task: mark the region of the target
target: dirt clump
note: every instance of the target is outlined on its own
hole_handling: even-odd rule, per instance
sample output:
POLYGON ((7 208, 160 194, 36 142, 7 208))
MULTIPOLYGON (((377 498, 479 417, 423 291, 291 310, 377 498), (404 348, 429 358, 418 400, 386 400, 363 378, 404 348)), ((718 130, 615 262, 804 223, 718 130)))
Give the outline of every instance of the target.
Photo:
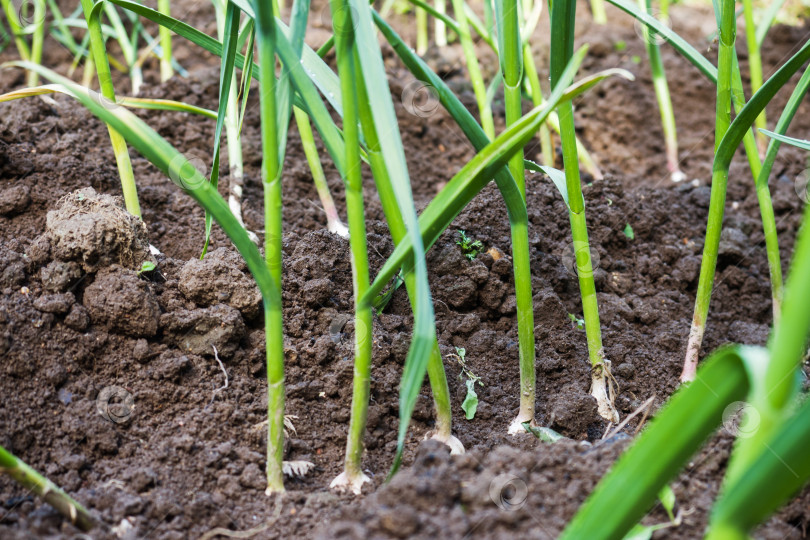
POLYGON ((220 303, 224 303, 240 311, 244 317, 251 319, 258 315, 262 300, 261 294, 252 277, 245 273, 245 265, 240 256, 227 248, 218 248, 202 259, 192 259, 185 263, 179 273, 179 289, 185 298, 201 306, 209 306, 220 303))
POLYGON ((148 283, 133 271, 114 265, 96 275, 94 281, 84 290, 83 305, 88 311, 93 324, 109 330, 136 337, 152 337, 157 333, 160 310, 157 300, 148 283))
POLYGON ((46 235, 36 243, 41 254, 50 254, 54 260, 78 262, 85 272, 93 272, 102 267, 117 264, 133 270, 139 270, 144 262, 154 260, 150 253, 146 225, 141 220, 124 209, 120 198, 105 194, 99 194, 92 188, 83 188, 67 195, 60 200, 56 209, 47 213, 46 235))

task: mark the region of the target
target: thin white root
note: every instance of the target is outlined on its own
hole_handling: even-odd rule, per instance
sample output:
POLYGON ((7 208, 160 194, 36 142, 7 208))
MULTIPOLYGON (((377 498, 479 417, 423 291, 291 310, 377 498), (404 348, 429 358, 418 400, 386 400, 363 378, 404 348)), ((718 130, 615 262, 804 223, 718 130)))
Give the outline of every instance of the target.
POLYGON ((349 490, 356 495, 362 495, 362 488, 363 484, 370 482, 370 478, 362 472, 351 480, 345 471, 344 471, 331 482, 330 489, 335 489, 342 492, 349 491, 349 490))
POLYGON ((612 375, 610 369, 610 362, 604 359, 601 363, 597 364, 592 367, 592 384, 590 394, 596 399, 597 403, 598 411, 601 417, 615 424, 619 424, 619 414, 615 407, 615 380, 612 375))
POLYGON ((529 422, 532 426, 536 426, 534 418, 528 418, 523 415, 519 414, 512 422, 509 426, 508 430, 508 434, 513 436, 526 434, 531 435, 524 427, 522 423, 529 422))
POLYGON ((283 461, 282 466, 282 471, 285 476, 296 477, 304 477, 315 467, 314 463, 307 461, 300 460, 296 461, 283 461))
POLYGON ((465 448, 459 439, 451 435, 442 435, 437 432, 435 433, 426 435, 425 439, 431 439, 436 440, 448 446, 450 450, 451 455, 461 455, 465 453, 465 448))

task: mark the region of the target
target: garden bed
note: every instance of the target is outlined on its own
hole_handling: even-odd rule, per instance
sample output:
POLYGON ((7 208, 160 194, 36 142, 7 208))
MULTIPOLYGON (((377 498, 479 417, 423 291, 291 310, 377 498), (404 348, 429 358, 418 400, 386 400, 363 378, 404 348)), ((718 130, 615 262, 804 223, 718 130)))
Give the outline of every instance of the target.
MULTIPOLYGON (((526 176, 538 375, 537 421, 571 439, 550 445, 526 436, 507 437, 506 426, 517 410, 518 346, 509 226, 503 201, 493 184, 481 191, 427 255, 438 333, 453 399, 454 431, 469 453, 452 458, 441 444, 421 441, 432 428, 433 407, 427 384, 418 400, 405 452, 405 469, 383 487, 396 443, 399 383, 410 340, 411 309, 403 289, 375 321, 371 393, 364 465, 374 485, 364 497, 331 493, 327 485, 342 469, 351 398, 353 305, 349 242, 328 232, 296 132, 292 130, 284 171, 284 301, 287 413, 294 417, 284 459, 312 461, 316 467, 304 477, 288 481, 284 496, 265 497, 266 379, 260 297, 234 248, 216 225, 209 255, 200 263, 204 212, 144 159, 132 154, 149 241, 160 249, 157 271, 141 277, 107 235, 84 238, 98 243, 99 260, 77 261, 54 235, 52 210, 121 192, 105 126, 64 96, 54 106, 37 99, 4 104, 0 118, 0 385, 0 443, 81 501, 104 525, 92 537, 196 538, 217 527, 256 532, 255 538, 556 537, 639 426, 634 420, 618 435, 601 442, 607 427, 588 392, 590 368, 584 332, 571 320, 582 316, 576 275, 566 264, 570 237, 566 207, 552 184, 538 173, 526 176), (466 367, 481 379, 477 414, 467 421, 461 409, 466 389, 454 348, 464 348, 466 367), (97 412, 99 396, 107 387, 119 387, 132 396, 132 406, 114 423, 97 412), (484 251, 470 261, 456 244, 459 229, 484 244, 484 251), (527 490, 513 508, 503 505, 507 492, 501 474, 527 490)), ((707 215, 713 132, 714 87, 677 54, 665 47, 687 182, 672 184, 666 172, 661 131, 647 66, 632 61, 645 50, 629 18, 610 8, 611 27, 593 26, 582 8, 580 40, 592 44, 585 71, 617 66, 637 74, 637 82, 610 80, 577 102, 579 134, 607 175, 583 188, 595 261, 604 343, 619 389, 616 405, 623 418, 653 397, 653 412, 676 388, 689 332, 707 215)), ((731 342, 763 345, 768 337, 772 313, 768 269, 755 191, 741 155, 731 168, 725 228, 703 351, 731 342)), ((420 210, 475 152, 442 110, 416 116, 396 104, 417 206, 420 210)), ((684 524, 656 533, 656 538, 696 538, 706 526, 708 509, 721 484, 734 433, 721 430, 672 485, 684 524)), ((0 480, 0 538, 73 537, 78 532, 49 507, 2 476, 0 480)), ((217 61, 179 45, 177 55, 192 76, 159 84, 147 80, 146 94, 217 109, 217 61)), ((771 183, 783 261, 789 260, 803 205, 793 180, 805 167, 801 151, 785 147, 780 153, 771 183)), ((200 155, 208 167, 214 122, 180 113, 138 113, 187 156, 200 155)), ((249 229, 262 230, 259 120, 248 114, 244 131, 246 166, 245 217, 249 229)), ((804 538, 810 521, 810 494, 807 490, 756 532, 760 538, 804 538)), ((371 268, 375 273, 393 249, 375 191, 368 187, 366 212, 371 268)), ((674 26, 701 51, 714 21, 711 12, 692 7, 673 10, 674 26)), ((764 47, 766 74, 806 37, 806 27, 775 27, 764 47)), ((452 49, 432 61, 472 108, 474 104, 452 49)), ((389 51, 387 61, 393 94, 398 97, 410 80, 389 51)), ((810 138, 810 116, 804 103, 788 133, 810 138)), ((4 75, 1 93, 18 87, 23 78, 4 75)), ((667 521, 659 505, 644 522, 667 521)), ((333 190, 340 212, 346 215, 342 189, 333 190)), ((336 189, 342 180, 327 167, 328 180, 336 189)), ((116 202, 104 199, 98 204, 112 212, 116 202)), ((779 112, 788 89, 771 105, 779 112)), ((53 62, 70 61, 54 51, 53 62)))

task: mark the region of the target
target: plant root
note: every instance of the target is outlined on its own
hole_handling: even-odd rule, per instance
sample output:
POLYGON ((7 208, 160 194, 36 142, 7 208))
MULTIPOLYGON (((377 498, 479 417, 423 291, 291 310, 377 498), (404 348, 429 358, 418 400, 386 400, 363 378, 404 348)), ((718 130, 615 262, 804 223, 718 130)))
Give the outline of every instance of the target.
POLYGON ((362 495, 362 488, 363 484, 370 482, 370 478, 362 472, 360 472, 351 479, 345 470, 331 482, 330 489, 334 489, 342 492, 349 491, 349 490, 356 495, 362 495))
POLYGON ((283 461, 282 466, 282 471, 285 476, 296 478, 300 478, 305 476, 315 467, 314 463, 307 461, 299 460, 297 461, 283 461))
POLYGON ((599 414, 603 418, 615 424, 619 424, 619 414, 615 407, 616 382, 611 372, 611 363, 607 359, 592 365, 592 382, 590 393, 596 400, 599 414))

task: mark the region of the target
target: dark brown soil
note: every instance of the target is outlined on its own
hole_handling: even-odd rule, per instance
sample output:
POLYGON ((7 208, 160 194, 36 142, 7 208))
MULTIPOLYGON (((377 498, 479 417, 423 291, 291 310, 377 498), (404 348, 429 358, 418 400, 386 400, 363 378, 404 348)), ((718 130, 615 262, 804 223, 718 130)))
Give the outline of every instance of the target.
MULTIPOLYGON (((395 448, 399 381, 410 337, 411 311, 402 289, 375 322, 373 379, 364 465, 376 491, 364 497, 333 494, 326 487, 341 470, 351 395, 353 329, 349 243, 328 232, 296 132, 291 132, 284 174, 284 259, 287 408, 295 427, 286 449, 286 459, 312 461, 316 468, 306 477, 288 480, 285 496, 267 499, 263 488, 265 396, 263 329, 257 292, 227 237, 216 227, 210 253, 200 262, 204 213, 141 157, 132 155, 149 241, 161 249, 156 273, 136 273, 147 254, 137 223, 120 219, 117 175, 105 127, 64 97, 53 106, 35 98, 3 105, 0 121, 0 350, 2 357, 0 443, 56 482, 89 508, 103 525, 93 538, 196 538, 218 526, 240 531, 260 527, 254 538, 555 537, 621 451, 636 428, 600 443, 606 427, 587 392, 589 383, 585 335, 568 317, 580 315, 576 275, 564 265, 570 238, 566 209, 551 183, 538 174, 527 178, 537 348, 538 422, 572 439, 549 445, 505 433, 517 409, 518 353, 508 222, 498 191, 489 185, 458 218, 428 255, 438 331, 454 402, 455 432, 469 452, 452 459, 441 444, 421 441, 433 426, 432 402, 426 385, 417 405, 406 451, 406 468, 387 486, 381 487, 395 448), (468 422, 460 409, 466 389, 453 347, 465 348, 467 367, 481 378, 478 413, 468 422), (485 254, 468 261, 455 244, 458 228, 504 257, 485 254)), ((607 176, 585 187, 590 233, 599 264, 596 275, 605 346, 620 388, 617 404, 623 417, 652 397, 657 408, 676 388, 692 313, 709 196, 714 96, 710 84, 672 50, 665 48, 686 172, 691 183, 673 184, 667 178, 656 105, 646 64, 631 61, 645 50, 627 17, 612 9, 610 29, 591 24, 582 5, 582 41, 592 43, 586 71, 621 66, 637 74, 638 82, 608 81, 577 103, 580 134, 607 176)), ((766 343, 771 317, 768 271, 755 193, 743 158, 732 166, 726 226, 704 351, 728 342, 766 343)), ((474 152, 440 110, 424 119, 397 107, 418 207, 423 208, 474 152)), ((656 538, 700 537, 730 451, 731 435, 720 432, 673 483, 684 525, 656 533, 656 538)), ((55 512, 4 477, 0 479, 0 538, 76 537, 79 533, 55 512)), ((217 81, 216 61, 180 44, 177 55, 193 74, 158 86, 149 74, 144 94, 215 108, 217 81)), ((788 262, 803 208, 792 179, 805 167, 801 152, 783 148, 771 181, 783 260, 788 262)), ((209 166, 213 122, 177 113, 145 113, 141 116, 188 156, 198 156, 209 166)), ((253 113, 245 124, 246 222, 253 230, 262 230, 258 119, 253 113)), ((810 493, 805 492, 756 533, 761 538, 804 538, 810 521, 810 493)), ((368 235, 375 272, 393 249, 371 181, 367 183, 368 235)), ((712 14, 679 7, 672 13, 676 29, 705 51, 712 14)), ((766 74, 806 37, 806 28, 777 27, 765 48, 766 74)), ((452 46, 441 59, 442 72, 472 106, 456 51, 452 46)), ((411 80, 387 52, 394 96, 411 80)), ((805 102, 789 133, 810 137, 805 102)), ((341 180, 327 165, 329 183, 344 215, 341 180)), ((70 58, 49 40, 48 62, 62 67, 70 58)), ((210 12, 194 8, 190 22, 209 30, 210 12)), ((0 92, 21 86, 21 76, 4 76, 0 92)), ((652 524, 667 520, 660 505, 645 519, 652 524)), ((771 123, 788 97, 782 95, 771 110, 771 123)), ((536 42, 546 40, 542 24, 536 42)))

